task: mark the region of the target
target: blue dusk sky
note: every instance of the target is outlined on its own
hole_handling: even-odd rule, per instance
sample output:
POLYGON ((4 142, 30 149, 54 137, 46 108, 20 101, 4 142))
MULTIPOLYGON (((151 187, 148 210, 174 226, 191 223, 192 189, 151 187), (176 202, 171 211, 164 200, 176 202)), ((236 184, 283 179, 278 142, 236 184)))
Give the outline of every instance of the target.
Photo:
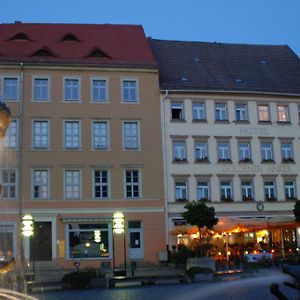
POLYGON ((158 39, 235 43, 289 45, 300 57, 300 0, 171 0, 63 0, 0 0, 0 23, 10 23, 17 21, 36 23, 87 23, 136 24, 143 25, 146 35, 158 39))

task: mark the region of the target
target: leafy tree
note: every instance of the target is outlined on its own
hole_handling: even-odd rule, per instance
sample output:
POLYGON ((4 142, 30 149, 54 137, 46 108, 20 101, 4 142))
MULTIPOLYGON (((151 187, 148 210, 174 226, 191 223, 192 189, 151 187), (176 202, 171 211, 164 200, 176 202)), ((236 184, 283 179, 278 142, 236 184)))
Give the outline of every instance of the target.
POLYGON ((187 210, 186 211, 182 213, 182 217, 190 224, 192 225, 196 225, 200 231, 201 228, 206 227, 209 229, 212 229, 214 225, 218 224, 218 218, 215 217, 215 211, 214 207, 208 207, 205 203, 192 201, 183 207, 187 210))
POLYGON ((300 222, 300 200, 297 200, 295 203, 293 211, 294 213, 295 218, 297 222, 300 222))
POLYGON ((187 210, 186 211, 182 213, 182 217, 190 224, 192 225, 196 225, 198 227, 200 236, 199 240, 200 242, 200 247, 199 252, 200 256, 204 256, 204 250, 203 239, 201 233, 201 228, 206 227, 209 229, 212 229, 214 225, 218 224, 218 218, 215 217, 215 211, 214 207, 208 207, 205 203, 192 201, 183 207, 187 210))

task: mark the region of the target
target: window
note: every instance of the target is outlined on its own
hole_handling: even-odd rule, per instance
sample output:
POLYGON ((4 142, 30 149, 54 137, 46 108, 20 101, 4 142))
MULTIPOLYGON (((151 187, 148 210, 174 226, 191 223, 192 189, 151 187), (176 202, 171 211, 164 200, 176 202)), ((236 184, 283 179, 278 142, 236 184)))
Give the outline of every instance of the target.
POLYGON ((266 200, 274 200, 276 197, 275 182, 273 181, 266 181, 265 183, 264 181, 264 186, 265 196, 266 200))
POLYGON ((46 170, 34 170, 33 173, 33 198, 36 199, 47 199, 49 198, 48 191, 48 171, 46 170))
POLYGON ((236 117, 236 121, 248 121, 247 106, 246 104, 240 104, 240 103, 235 105, 236 117))
POLYGON ((65 149, 79 149, 80 147, 80 122, 78 121, 65 121, 64 126, 64 143, 65 149))
POLYGON ((172 102, 171 105, 171 114, 172 120, 182 120, 184 119, 183 110, 183 103, 181 102, 172 102))
POLYGON ((195 142, 195 159, 200 161, 204 160, 208 160, 208 146, 206 141, 198 141, 200 142, 195 142))
POLYGON ((215 106, 215 120, 218 121, 226 121, 228 120, 227 111, 227 105, 224 103, 217 103, 215 106))
POLYGON ((7 223, 1 222, 0 227, 0 242, 1 240, 0 247, 0 252, 2 257, 0 257, 6 261, 12 261, 16 256, 15 241, 17 240, 16 233, 16 228, 9 222, 7 223))
POLYGON ((249 142, 240 142, 238 143, 239 151, 239 160, 242 161, 240 162, 251 161, 251 157, 250 144, 249 142))
POLYGON ((253 186, 252 181, 242 181, 241 185, 242 187, 242 199, 245 201, 249 200, 253 200, 253 186))
POLYGON ((206 120, 205 105, 204 103, 200 103, 196 102, 197 103, 193 103, 192 110, 193 108, 193 120, 198 121, 202 121, 206 120))
POLYGON ((103 79, 93 79, 92 82, 92 101, 95 102, 107 102, 107 81, 103 79))
POLYGON ((138 122, 124 122, 123 125, 123 145, 125 149, 130 150, 134 150, 139 149, 139 126, 138 122))
POLYGON ((18 125, 17 120, 12 120, 10 123, 5 136, 5 147, 15 149, 18 147, 18 125))
POLYGON ((290 181, 285 181, 284 184, 285 196, 286 200, 296 200, 296 194, 295 181, 293 180, 288 180, 290 181))
POLYGON ((108 149, 108 123, 104 121, 93 121, 93 149, 108 149))
POLYGON ((175 185, 175 200, 178 201, 186 201, 188 199, 187 190, 187 181, 182 181, 176 180, 175 185))
POLYGON ((261 122, 270 122, 269 106, 267 105, 258 105, 258 120, 261 122))
POLYGON ((197 184, 197 200, 200 201, 206 201, 210 199, 209 186, 209 182, 207 181, 198 181, 197 184))
POLYGON ((273 157, 272 144, 271 142, 262 142, 261 145, 261 149, 262 161, 266 161, 264 162, 271 161, 271 162, 273 161, 273 157))
POLYGON ((112 239, 109 229, 108 223, 85 223, 83 224, 77 223, 66 224, 67 228, 67 236, 66 240, 67 246, 67 255, 69 259, 81 259, 102 258, 106 258, 110 257, 112 248, 110 242, 112 239))
POLYGON ((282 161, 285 162, 292 162, 294 161, 293 156, 293 152, 292 143, 288 142, 282 142, 281 145, 281 149, 282 161))
POLYGON ((230 149, 229 142, 218 142, 217 145, 218 160, 220 161, 224 161, 225 160, 229 161, 231 160, 230 153, 230 149))
POLYGON ((14 170, 2 170, 1 173, 1 180, 2 190, 1 197, 4 199, 15 199, 16 197, 16 171, 14 170))
POLYGON ((18 78, 10 78, 8 77, 3 79, 3 96, 4 100, 18 100, 18 94, 19 96, 18 89, 18 78))
POLYGON ((67 101, 78 101, 80 100, 79 83, 79 79, 65 79, 65 84, 64 89, 65 87, 64 100, 67 101))
POLYGON ((80 187, 80 171, 78 170, 66 170, 65 173, 65 198, 68 199, 80 199, 81 188, 80 187))
POLYGON ((187 159, 186 156, 186 145, 185 141, 173 141, 173 160, 176 161, 185 161, 187 159))
POLYGON ((126 170, 125 173, 126 194, 126 198, 140 198, 140 190, 139 175, 139 171, 137 170, 126 170))
POLYGON ((300 124, 300 105, 298 105, 298 120, 300 124))
POLYGON ((33 98, 34 100, 39 101, 48 101, 49 99, 49 79, 45 78, 34 78, 33 98))
POLYGON ((38 149, 47 149, 49 146, 49 136, 48 121, 34 121, 33 124, 33 148, 38 149))
POLYGON ((94 197, 95 199, 99 199, 108 198, 108 171, 106 170, 95 170, 94 173, 94 197))
POLYGON ((137 102, 138 100, 137 85, 137 81, 135 80, 123 80, 122 85, 123 83, 123 101, 126 102, 137 102))
POLYGON ((220 185, 221 199, 221 200, 226 201, 231 201, 232 199, 232 192, 231 181, 221 181, 220 185))
POLYGON ((286 123, 290 122, 289 114, 289 110, 287 105, 278 105, 277 108, 278 122, 288 122, 286 123))

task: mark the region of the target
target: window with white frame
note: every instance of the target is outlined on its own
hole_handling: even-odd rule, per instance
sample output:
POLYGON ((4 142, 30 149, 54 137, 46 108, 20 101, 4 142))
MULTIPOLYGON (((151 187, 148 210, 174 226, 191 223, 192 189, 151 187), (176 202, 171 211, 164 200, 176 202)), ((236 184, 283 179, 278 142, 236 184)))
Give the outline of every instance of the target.
POLYGON ((79 101, 80 99, 80 83, 79 79, 65 79, 64 84, 64 100, 67 101, 79 101))
POLYGON ((123 101, 126 102, 137 102, 138 100, 137 82, 136 80, 124 80, 122 81, 123 97, 123 101))
POLYGON ((17 186, 16 170, 1 170, 1 182, 2 190, 1 197, 4 199, 15 199, 17 195, 16 196, 17 186))
POLYGON ((216 104, 215 105, 215 120, 218 121, 226 121, 228 120, 227 111, 227 107, 226 103, 218 103, 216 104))
POLYGON ((49 146, 49 126, 48 121, 33 121, 33 148, 38 149, 47 149, 49 146))
POLYGON ((242 192, 242 196, 243 200, 253 200, 253 195, 254 197, 253 190, 253 184, 251 180, 244 180, 241 182, 242 192))
POLYGON ((34 78, 33 85, 34 83, 33 90, 33 100, 40 101, 48 101, 49 99, 49 79, 47 78, 34 78))
POLYGON ((240 142, 238 143, 239 151, 239 160, 242 161, 250 161, 251 159, 250 142, 240 142))
POLYGON ((282 161, 294 161, 293 150, 292 143, 290 142, 282 142, 281 145, 281 149, 282 161))
POLYGON ((92 82, 92 101, 95 102, 107 102, 107 80, 103 79, 93 79, 92 82))
POLYGON ((261 149, 262 161, 273 161, 273 154, 272 143, 270 142, 261 142, 261 149))
POLYGON ((94 198, 97 199, 103 199, 108 198, 108 193, 109 191, 108 186, 109 182, 108 175, 108 171, 106 170, 94 170, 94 198))
POLYGON ((13 100, 18 100, 18 94, 19 96, 18 88, 19 90, 18 82, 18 78, 14 77, 6 77, 4 78, 3 79, 3 97, 6 101, 13 100))
POLYGON ((140 198, 140 185, 139 170, 125 170, 125 182, 126 194, 126 198, 140 198))
POLYGON ((176 161, 185 161, 187 159, 186 154, 186 142, 184 141, 173 141, 173 160, 176 161))
POLYGON ((34 170, 33 173, 33 198, 36 199, 48 199, 49 197, 49 185, 48 170, 34 170))
POLYGON ((231 200, 232 198, 232 185, 231 181, 221 181, 220 184, 220 188, 221 200, 231 200))
POLYGON ((277 109, 278 122, 288 122, 286 123, 290 122, 289 111, 288 105, 279 105, 278 104, 277 109))
POLYGON ((78 170, 65 170, 65 198, 68 199, 80 199, 81 195, 81 186, 80 171, 78 170))
POLYGON ((80 122, 75 120, 67 120, 69 121, 64 121, 64 145, 65 149, 79 149, 80 147, 80 122))
POLYGON ((225 142, 221 141, 223 142, 217 142, 217 149, 218 159, 219 161, 226 160, 231 160, 230 151, 230 147, 229 142, 225 142))
POLYGON ((261 122, 268 122, 270 121, 270 117, 269 106, 267 105, 258 105, 258 120, 261 122))
POLYGON ((10 123, 8 128, 6 132, 4 143, 6 148, 16 149, 18 146, 18 124, 17 120, 12 120, 10 123))
POLYGON ((266 181, 264 182, 264 186, 265 196, 266 200, 271 199, 275 199, 276 197, 276 193, 275 182, 272 180, 268 181, 266 181))
POLYGON ((112 244, 111 246, 112 237, 109 228, 109 223, 71 223, 66 225, 67 230, 66 241, 67 257, 70 259, 80 259, 80 260, 100 258, 109 258, 111 255, 112 244), (91 245, 88 248, 87 245, 91 245))
POLYGON ((205 180, 206 181, 198 181, 197 184, 197 200, 200 201, 205 201, 210 199, 209 184, 209 182, 205 180))
POLYGON ((139 123, 135 121, 127 121, 123 123, 123 141, 124 149, 132 150, 139 149, 139 144, 140 146, 139 139, 139 123))
POLYGON ((171 105, 171 116, 172 120, 183 120, 184 118, 184 114, 183 103, 181 102, 172 102, 171 105))
POLYGON ((202 121, 206 120, 205 105, 205 103, 195 102, 192 104, 193 116, 193 120, 198 121, 202 121))
POLYGON ((295 181, 293 180, 286 180, 288 181, 284 181, 284 184, 285 198, 288 199, 286 200, 291 199, 295 200, 296 198, 296 194, 295 181))
POLYGON ((108 123, 105 121, 93 121, 92 125, 93 127, 93 149, 108 149, 109 145, 108 138, 108 123))
POLYGON ((178 201, 183 201, 188 200, 187 185, 187 181, 185 180, 175 180, 175 200, 178 201))
POLYGON ((237 103, 235 106, 236 117, 236 121, 248 121, 247 104, 245 104, 237 103))
POLYGON ((208 160, 208 145, 207 141, 199 141, 195 142, 195 159, 199 161, 206 160, 208 160))

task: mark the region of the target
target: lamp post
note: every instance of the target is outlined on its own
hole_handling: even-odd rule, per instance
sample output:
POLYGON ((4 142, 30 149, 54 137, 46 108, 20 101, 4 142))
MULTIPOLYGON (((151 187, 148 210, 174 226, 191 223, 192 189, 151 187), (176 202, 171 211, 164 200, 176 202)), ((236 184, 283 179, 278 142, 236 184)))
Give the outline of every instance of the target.
MULTIPOLYGON (((34 235, 34 220, 32 216, 33 215, 28 214, 24 214, 22 218, 22 226, 21 231, 23 236, 28 237, 30 237, 34 235)), ((33 253, 32 267, 33 275, 34 277, 35 269, 35 253, 33 253)))
POLYGON ((120 235, 118 234, 123 234, 123 241, 124 259, 124 274, 126 277, 126 268, 127 270, 126 261, 126 247, 125 228, 124 215, 123 213, 118 211, 113 214, 113 270, 115 275, 115 264, 114 239, 114 234, 120 235))

